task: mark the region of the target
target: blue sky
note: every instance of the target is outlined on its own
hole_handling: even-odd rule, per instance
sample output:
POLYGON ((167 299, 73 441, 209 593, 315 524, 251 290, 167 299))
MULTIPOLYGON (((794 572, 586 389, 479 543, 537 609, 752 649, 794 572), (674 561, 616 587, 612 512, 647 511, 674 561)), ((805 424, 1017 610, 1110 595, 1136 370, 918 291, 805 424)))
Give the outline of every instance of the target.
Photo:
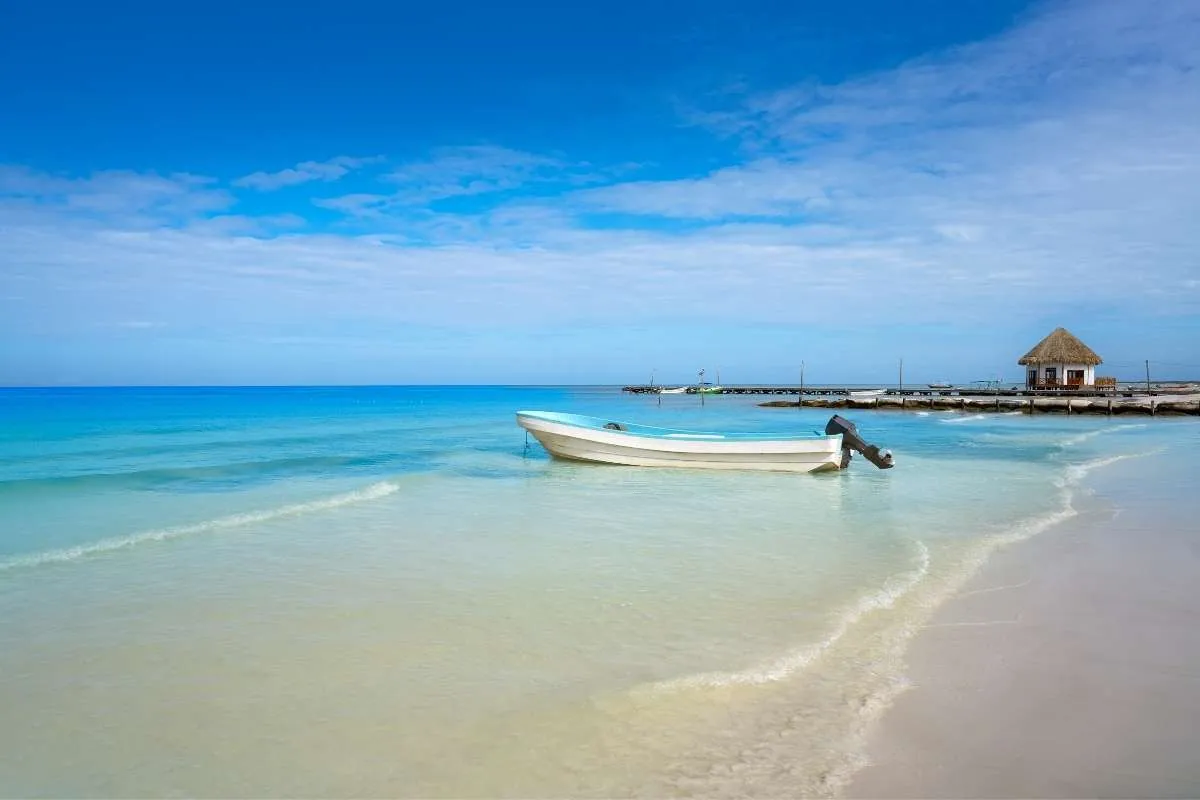
POLYGON ((6 4, 0 32, 0 384, 594 383, 691 380, 702 366, 725 382, 794 381, 803 360, 810 381, 889 381, 901 356, 911 380, 1019 378, 1015 359, 1056 325, 1066 325, 1106 357, 1103 372, 1136 378, 1148 357, 1157 376, 1200 376, 1200 57, 1200 5, 1190 1, 919 2, 506 4, 42 3, 6 4))

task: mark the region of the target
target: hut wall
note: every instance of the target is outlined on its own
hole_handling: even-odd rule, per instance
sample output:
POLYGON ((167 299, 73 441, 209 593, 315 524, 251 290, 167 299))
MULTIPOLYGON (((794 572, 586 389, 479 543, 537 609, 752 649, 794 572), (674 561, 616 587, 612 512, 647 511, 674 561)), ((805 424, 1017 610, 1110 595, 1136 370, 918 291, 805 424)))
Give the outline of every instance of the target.
POLYGON ((1095 386, 1095 368, 1089 365, 1061 363, 1040 365, 1036 368, 1038 372, 1038 381, 1042 384, 1048 384, 1052 382, 1049 376, 1048 370, 1055 370, 1053 382, 1064 386, 1067 382, 1067 370, 1084 370, 1083 386, 1095 386))

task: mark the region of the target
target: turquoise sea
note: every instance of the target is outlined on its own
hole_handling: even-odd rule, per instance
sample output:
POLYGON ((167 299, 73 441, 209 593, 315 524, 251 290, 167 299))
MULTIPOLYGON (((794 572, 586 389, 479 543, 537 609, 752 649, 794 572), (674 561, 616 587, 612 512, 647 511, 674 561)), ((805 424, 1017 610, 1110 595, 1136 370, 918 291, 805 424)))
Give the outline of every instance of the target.
POLYGON ((554 462, 514 424, 517 409, 562 410, 679 428, 800 432, 823 429, 829 411, 757 408, 762 398, 624 395, 616 388, 401 387, 385 388, 0 390, 0 794, 8 796, 372 796, 447 797, 832 795, 860 762, 864 729, 903 687, 904 648, 930 614, 992 551, 1071 517, 1088 496, 1088 474, 1123 459, 1184 460, 1200 443, 1197 421, 912 412, 847 413, 868 440, 894 450, 897 468, 880 472, 859 457, 846 472, 820 475, 654 470, 554 462))

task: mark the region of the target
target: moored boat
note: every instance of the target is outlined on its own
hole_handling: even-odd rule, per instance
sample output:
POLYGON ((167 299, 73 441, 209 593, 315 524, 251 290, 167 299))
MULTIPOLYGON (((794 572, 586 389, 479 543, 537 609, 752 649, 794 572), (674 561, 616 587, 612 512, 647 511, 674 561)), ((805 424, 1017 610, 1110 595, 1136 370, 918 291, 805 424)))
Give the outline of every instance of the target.
POLYGON ((668 429, 566 413, 539 411, 521 411, 516 414, 518 424, 536 438, 551 455, 568 460, 635 466, 805 472, 836 470, 848 465, 850 449, 856 449, 883 469, 892 466, 892 457, 859 439, 853 425, 835 416, 826 427, 826 434, 784 435, 744 433, 719 433, 668 429))

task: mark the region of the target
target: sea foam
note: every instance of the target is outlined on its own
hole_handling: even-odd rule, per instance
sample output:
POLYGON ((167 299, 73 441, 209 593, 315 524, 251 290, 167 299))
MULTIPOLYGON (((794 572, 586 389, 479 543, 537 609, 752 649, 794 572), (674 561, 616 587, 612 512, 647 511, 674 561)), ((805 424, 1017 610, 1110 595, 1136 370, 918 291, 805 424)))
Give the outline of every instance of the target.
POLYGON ((1062 441, 1062 446, 1075 446, 1102 435, 1118 432, 1124 430, 1131 430, 1145 428, 1146 423, 1135 423, 1131 424, 1123 424, 1111 426, 1091 431, 1067 438, 1062 441))
POLYGON ((712 688, 737 685, 759 685, 784 680, 815 661, 835 644, 860 620, 872 612, 891 608, 921 582, 928 573, 930 565, 930 553, 924 542, 916 541, 918 552, 913 569, 889 578, 881 588, 864 596, 837 616, 833 629, 820 641, 791 651, 769 661, 743 670, 694 674, 656 683, 649 687, 652 692, 665 692, 699 688, 712 688))
POLYGON ((69 562, 86 557, 124 549, 151 542, 159 542, 191 535, 219 531, 294 516, 330 510, 349 505, 381 498, 398 491, 399 485, 392 482, 382 481, 357 490, 317 500, 282 506, 276 508, 230 515, 188 525, 148 530, 123 536, 114 537, 76 546, 21 555, 0 561, 0 571, 17 568, 69 562))
POLYGON ((941 420, 944 423, 951 424, 955 424, 981 420, 988 418, 982 414, 974 414, 974 415, 952 418, 945 418, 941 420))

